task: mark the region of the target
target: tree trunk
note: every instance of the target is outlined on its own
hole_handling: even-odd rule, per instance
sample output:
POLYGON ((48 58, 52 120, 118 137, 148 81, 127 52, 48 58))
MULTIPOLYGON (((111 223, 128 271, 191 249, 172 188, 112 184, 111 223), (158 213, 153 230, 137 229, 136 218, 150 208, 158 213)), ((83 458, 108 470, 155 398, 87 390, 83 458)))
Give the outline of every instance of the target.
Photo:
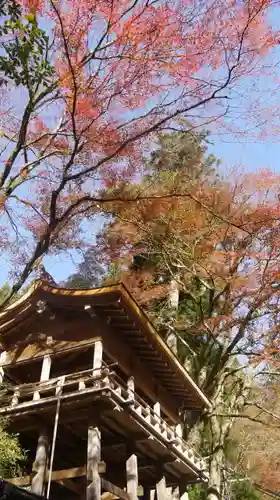
POLYGON ((209 470, 209 479, 207 491, 207 500, 221 500, 222 478, 222 470, 224 459, 224 454, 222 449, 220 449, 214 453, 211 459, 209 470))
MULTIPOLYGON (((223 423, 215 416, 210 416, 210 427, 212 442, 211 446, 212 450, 209 466, 209 478, 207 492, 207 500, 222 500, 223 472, 223 467, 225 462, 224 451, 224 445, 225 437, 227 433, 228 422, 223 423)), ((219 393, 216 398, 216 404, 221 397, 219 393)))
MULTIPOLYGON (((179 303, 179 285, 177 280, 176 279, 172 279, 169 286, 169 294, 168 298, 169 306, 171 310, 172 317, 176 315, 178 309, 179 303)), ((167 337, 166 341, 171 350, 177 355, 178 353, 178 343, 176 335, 171 332, 170 332, 167 337)))

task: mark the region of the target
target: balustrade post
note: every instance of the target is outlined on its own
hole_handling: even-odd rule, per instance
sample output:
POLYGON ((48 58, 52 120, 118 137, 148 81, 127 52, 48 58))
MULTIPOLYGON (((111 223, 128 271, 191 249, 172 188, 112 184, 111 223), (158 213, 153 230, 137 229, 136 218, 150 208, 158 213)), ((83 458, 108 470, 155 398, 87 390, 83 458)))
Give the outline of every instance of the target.
POLYGON ((19 402, 20 391, 17 389, 15 389, 12 399, 11 404, 11 406, 16 406, 19 402))
POLYGON ((65 380, 65 375, 64 375, 60 377, 59 378, 57 382, 56 391, 56 396, 60 396, 62 393, 63 387, 65 380))
POLYGON ((155 420, 156 420, 155 429, 155 430, 160 431, 161 413, 161 407, 159 402, 158 402, 156 403, 155 403, 153 408, 155 420))
POLYGON ((183 435, 183 425, 180 423, 176 425, 175 430, 176 433, 179 438, 182 439, 183 435))
POLYGON ((161 423, 161 433, 164 438, 167 439, 167 424, 165 420, 162 420, 161 423))
POLYGON ((84 390, 86 387, 84 379, 80 379, 78 383, 78 386, 79 390, 84 390))
POLYGON ((151 422, 151 411, 149 407, 147 407, 145 408, 147 415, 146 413, 145 418, 146 422, 150 424, 151 422))
POLYGON ((178 448, 182 453, 183 451, 183 443, 182 439, 183 435, 183 424, 180 423, 176 425, 176 432, 178 439, 178 448))
POLYGON ((130 402, 134 402, 135 398, 135 388, 134 377, 131 376, 128 380, 127 382, 128 400, 130 402))

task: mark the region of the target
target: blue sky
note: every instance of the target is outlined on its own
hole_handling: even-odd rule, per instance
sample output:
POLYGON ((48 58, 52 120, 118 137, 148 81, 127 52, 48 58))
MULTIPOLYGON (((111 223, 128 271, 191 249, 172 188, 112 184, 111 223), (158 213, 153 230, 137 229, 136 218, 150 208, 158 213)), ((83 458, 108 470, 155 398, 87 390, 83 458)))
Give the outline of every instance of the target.
POLYGON ((222 160, 224 167, 229 168, 238 165, 242 165, 246 170, 253 171, 263 168, 267 168, 280 173, 280 143, 258 142, 242 142, 238 143, 233 137, 232 141, 227 142, 219 141, 209 148, 222 160))

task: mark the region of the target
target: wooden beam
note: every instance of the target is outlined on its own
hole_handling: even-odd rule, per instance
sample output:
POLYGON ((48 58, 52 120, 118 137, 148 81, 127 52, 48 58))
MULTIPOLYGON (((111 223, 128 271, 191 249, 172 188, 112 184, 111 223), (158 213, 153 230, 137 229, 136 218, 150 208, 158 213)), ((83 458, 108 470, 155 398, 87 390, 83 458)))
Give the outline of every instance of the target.
MULTIPOLYGON (((68 351, 79 350, 89 347, 99 340, 99 337, 91 337, 84 340, 65 341, 59 340, 53 340, 52 345, 47 345, 47 342, 43 343, 32 343, 27 345, 21 349, 20 348, 16 348, 6 352, 3 358, 0 363, 2 367, 8 367, 21 364, 26 363, 33 360, 42 358, 46 355, 55 356, 68 351)), ((78 326, 80 330, 83 324, 78 326)))
POLYGON ((84 490, 83 486, 76 483, 71 479, 62 479, 56 482, 73 492, 79 495, 82 495, 84 490))
POLYGON ((86 466, 83 466, 79 467, 62 470, 52 472, 51 480, 54 481, 58 481, 66 479, 71 479, 79 477, 82 477, 86 475, 86 466))
MULTIPOLYGON (((52 472, 51 479, 53 481, 59 482, 64 480, 76 478, 86 476, 86 467, 84 464, 83 466, 67 469, 55 471, 52 472)), ((15 478, 10 478, 6 479, 9 483, 19 486, 26 486, 30 485, 32 480, 32 476, 29 475, 15 478)), ((106 472, 106 466, 105 462, 100 461, 98 465, 98 472, 101 474, 106 472)), ((43 481, 48 482, 49 473, 47 472, 43 481)))
MULTIPOLYGON (((157 459, 143 456, 140 460, 138 456, 138 466, 137 464, 139 474, 144 472, 149 468, 151 473, 156 473, 159 467, 166 473, 166 466, 170 466, 175 465, 176 459, 171 457, 161 458, 157 459)), ((121 476, 123 473, 123 465, 112 461, 106 461, 106 471, 109 475, 114 474, 121 476)), ((180 472, 175 470, 169 473, 179 480, 180 472)), ((179 458, 177 464, 181 463, 179 458)))
POLYGON ((33 476, 28 475, 20 477, 6 479, 6 481, 16 486, 21 487, 28 486, 31 484, 32 478, 33 476))
POLYGON ((45 478, 46 478, 47 463, 48 455, 48 436, 46 430, 42 429, 39 437, 38 442, 35 461, 33 466, 36 471, 36 473, 32 480, 31 485, 31 491, 37 495, 42 496, 43 494, 45 478))
POLYGON ((137 500, 138 476, 137 456, 133 453, 128 459, 126 463, 127 485, 127 491, 129 495, 131 500, 137 500))
POLYGON ((98 470, 98 464, 100 460, 101 454, 101 438, 99 428, 90 426, 88 429, 88 437, 87 460, 87 479, 90 484, 87 487, 86 496, 86 500, 101 500, 101 481, 100 476, 98 470))
POLYGON ((103 492, 101 496, 101 500, 117 500, 118 498, 117 496, 111 493, 107 492, 103 492))
POLYGON ((122 500, 131 500, 132 497, 130 496, 129 492, 125 492, 124 490, 119 487, 115 485, 109 481, 103 478, 101 480, 102 489, 106 491, 107 492, 111 493, 122 500))

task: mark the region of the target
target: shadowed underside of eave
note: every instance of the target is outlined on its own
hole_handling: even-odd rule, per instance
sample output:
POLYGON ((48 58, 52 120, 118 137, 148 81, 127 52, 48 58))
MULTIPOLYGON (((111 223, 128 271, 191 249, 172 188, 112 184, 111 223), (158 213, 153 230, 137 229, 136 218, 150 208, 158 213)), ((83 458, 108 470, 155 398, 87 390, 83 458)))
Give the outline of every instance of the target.
POLYGON ((157 332, 151 323, 124 286, 121 284, 89 290, 72 290, 53 287, 46 283, 37 280, 30 288, 26 294, 0 314, 0 334, 3 347, 20 330, 24 338, 28 333, 28 327, 38 310, 38 301, 42 301, 47 304, 51 311, 58 311, 63 315, 80 315, 83 319, 85 315, 85 306, 91 306, 93 312, 103 319, 117 333, 129 344, 143 363, 149 366, 154 376, 161 380, 167 390, 189 408, 200 409, 211 406, 209 401, 191 378, 187 372, 157 332))

